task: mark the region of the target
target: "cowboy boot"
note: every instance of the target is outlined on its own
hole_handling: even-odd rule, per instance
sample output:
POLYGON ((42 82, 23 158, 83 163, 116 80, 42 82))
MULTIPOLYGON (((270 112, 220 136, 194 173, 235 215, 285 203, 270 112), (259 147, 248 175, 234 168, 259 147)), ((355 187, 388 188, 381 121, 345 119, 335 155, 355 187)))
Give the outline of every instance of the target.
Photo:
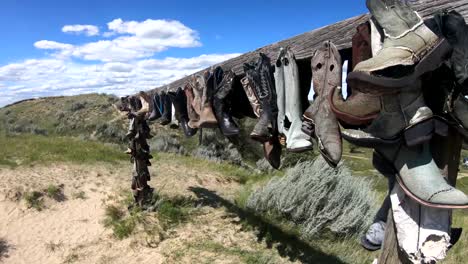
POLYGON ((160 124, 166 126, 164 125, 168 125, 171 121, 172 112, 170 100, 168 97, 166 92, 165 91, 161 91, 159 95, 161 103, 159 107, 162 111, 161 113, 160 124))
POLYGON ((422 91, 422 83, 420 80, 408 87, 402 93, 383 95, 381 97, 381 111, 375 120, 363 130, 347 129, 342 132, 343 137, 354 144, 364 147, 376 147, 386 145, 395 145, 405 139, 407 145, 412 146, 421 144, 431 139, 434 131, 433 112, 425 103, 422 91))
POLYGON ((305 122, 308 122, 313 128, 320 152, 331 167, 336 167, 341 159, 342 153, 342 141, 340 133, 340 128, 337 120, 331 109, 329 101, 330 94, 336 87, 341 86, 342 70, 341 56, 333 43, 328 41, 323 43, 322 47, 317 50, 314 55, 311 62, 312 68, 312 79, 316 97, 312 104, 304 114, 305 122))
POLYGON ((262 111, 259 120, 250 134, 251 138, 262 143, 268 141, 271 136, 269 129, 270 126, 273 132, 277 130, 277 114, 276 95, 274 91, 274 86, 270 60, 265 54, 261 53, 257 61, 249 64, 244 64, 244 71, 246 72, 246 76, 250 79, 255 93, 261 105, 262 111))
POLYGON ((213 98, 213 104, 214 112, 218 122, 218 124, 223 134, 228 137, 240 134, 240 130, 237 125, 232 118, 228 113, 230 108, 230 101, 226 100, 233 88, 234 80, 235 76, 234 72, 230 70, 226 73, 223 72, 222 68, 218 66, 214 71, 214 76, 215 80, 216 90, 215 94, 213 98))
POLYGON ((384 35, 383 46, 382 50, 372 58, 356 65, 354 71, 348 75, 348 83, 350 83, 355 87, 363 86, 363 83, 368 84, 374 84, 386 88, 403 88, 407 85, 413 82, 423 74, 437 68, 446 58, 450 51, 450 46, 447 42, 440 38, 426 26, 418 13, 412 10, 407 1, 385 0, 366 0, 367 6, 374 19, 382 29, 384 35))
POLYGON ((198 128, 199 116, 196 112, 193 106, 194 104, 194 97, 193 86, 190 81, 184 88, 185 95, 187 102, 187 109, 189 121, 188 122, 188 126, 193 129, 197 129, 198 128))
POLYGON ((279 137, 277 136, 272 136, 267 142, 263 143, 264 156, 265 158, 274 169, 278 169, 281 165, 281 161, 282 147, 279 141, 279 137))
POLYGON ((158 104, 157 100, 159 100, 159 96, 156 94, 154 94, 151 101, 153 109, 148 118, 148 121, 154 121, 161 117, 161 113, 158 108, 158 104))
POLYGON ((414 147, 409 147, 404 144, 399 144, 377 148, 376 152, 395 167, 398 182, 407 195, 417 202, 426 206, 441 208, 468 208, 468 197, 461 191, 449 185, 445 178, 441 175, 440 170, 434 161, 431 153, 429 143, 428 142, 414 147))
POLYGON ((142 105, 140 99, 136 96, 130 96, 128 99, 129 106, 129 110, 128 117, 130 119, 128 131, 125 138, 132 139, 136 137, 137 137, 138 130, 137 127, 136 123, 137 123, 136 119, 138 115, 136 114, 142 107, 142 105))
POLYGON ((288 47, 281 52, 276 64, 275 76, 278 107, 278 132, 286 136, 286 145, 288 150, 292 152, 301 152, 313 149, 310 141, 310 137, 301 130, 302 123, 301 116, 303 112, 301 103, 301 99, 298 67, 294 55, 289 47, 288 47), (289 128, 285 126, 285 120, 289 124, 289 128), (288 94, 286 95, 286 90, 288 94))
MULTIPOLYGON (((380 98, 377 96, 359 91, 348 85, 348 96, 346 100, 343 99, 341 87, 339 85, 331 94, 330 106, 338 119, 349 125, 366 125, 376 118, 380 111, 380 98)), ((359 63, 372 57, 372 50, 370 30, 370 26, 369 21, 358 26, 356 34, 352 37, 352 69, 359 63)))
POLYGON ((248 77, 245 77, 241 79, 241 83, 243 88, 252 108, 254 115, 258 118, 260 117, 261 113, 261 106, 259 101, 255 94, 254 90, 253 89, 253 85, 251 81, 248 77))
POLYGON ((212 109, 211 103, 211 99, 213 90, 213 78, 212 74, 208 70, 202 75, 196 75, 197 83, 197 88, 198 98, 200 98, 200 110, 199 114, 200 118, 198 126, 201 128, 212 128, 217 127, 217 121, 212 109))
POLYGON ((461 94, 460 94, 454 102, 453 105, 453 111, 451 112, 451 116, 455 119, 459 126, 458 129, 462 135, 466 138, 468 138, 468 100, 465 95, 461 94))
POLYGON ((447 40, 453 48, 453 50, 450 61, 451 66, 458 83, 463 86, 464 94, 468 94, 468 26, 465 21, 464 17, 455 11, 448 12, 437 14, 434 18, 438 27, 442 34, 447 40))
POLYGON ((285 68, 284 63, 286 60, 284 57, 286 53, 286 49, 281 48, 276 61, 275 66, 275 70, 274 74, 276 94, 277 96, 278 118, 277 125, 278 123, 278 132, 282 137, 286 137, 286 133, 285 124, 286 119, 285 110, 286 106, 285 97, 285 68))
MULTIPOLYGON (((172 101, 172 99, 170 99, 171 101, 171 113, 172 113, 171 117, 171 121, 169 127, 172 129, 178 129, 179 127, 179 113, 177 112, 175 107, 172 101)), ((169 93, 168 94, 169 96, 169 93)))
POLYGON ((189 121, 187 106, 188 106, 187 99, 182 88, 179 88, 174 92, 169 93, 169 95, 173 104, 175 108, 175 112, 178 113, 178 119, 182 128, 183 131, 186 137, 191 137, 195 135, 197 131, 197 129, 192 128, 188 125, 189 121))

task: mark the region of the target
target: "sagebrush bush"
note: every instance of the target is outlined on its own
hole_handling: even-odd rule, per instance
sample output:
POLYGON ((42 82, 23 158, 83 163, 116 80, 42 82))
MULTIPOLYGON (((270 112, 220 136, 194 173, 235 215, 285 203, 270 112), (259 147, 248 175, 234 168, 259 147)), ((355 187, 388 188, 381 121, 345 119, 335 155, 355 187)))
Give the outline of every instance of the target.
POLYGON ((73 102, 69 107, 69 111, 74 112, 75 112, 79 110, 84 109, 86 107, 88 102, 84 101, 85 102, 73 102))
POLYGON ((335 169, 331 168, 321 156, 314 161, 305 161, 288 170, 285 177, 272 179, 267 185, 251 194, 247 202, 247 207, 259 214, 269 213, 273 215, 279 215, 285 219, 296 224, 305 238, 309 239, 328 231, 337 236, 352 236, 361 234, 371 222, 376 208, 374 204, 377 197, 371 189, 371 183, 362 178, 353 177, 350 171, 345 165, 341 164, 335 169))
POLYGON ((217 162, 226 161, 232 164, 237 165, 243 165, 243 161, 241 153, 237 149, 233 144, 216 130, 203 129, 203 134, 202 145, 195 149, 193 153, 194 156, 208 160, 217 162))
POLYGON ((183 155, 187 154, 185 149, 181 144, 177 136, 175 135, 163 133, 159 133, 150 141, 149 145, 150 144, 151 151, 157 152, 172 153, 183 155))

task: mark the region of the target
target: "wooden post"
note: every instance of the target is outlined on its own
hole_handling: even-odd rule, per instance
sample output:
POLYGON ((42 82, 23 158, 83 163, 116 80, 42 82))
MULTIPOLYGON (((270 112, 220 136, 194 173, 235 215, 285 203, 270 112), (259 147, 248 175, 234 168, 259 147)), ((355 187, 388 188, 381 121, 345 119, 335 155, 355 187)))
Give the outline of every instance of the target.
POLYGON ((398 252, 398 248, 396 236, 396 232, 394 226, 393 219, 392 210, 389 210, 385 235, 385 240, 384 238, 382 253, 378 260, 378 264, 400 264, 398 252))
MULTIPOLYGON (((450 127, 448 137, 443 137, 435 135, 431 142, 431 148, 434 159, 444 177, 447 177, 450 183, 455 187, 460 160, 460 154, 463 140, 461 135, 454 129, 450 127)), ((378 264, 399 264, 405 261, 399 258, 397 241, 392 214, 390 210, 387 220, 387 227, 382 252, 378 261, 378 264)))

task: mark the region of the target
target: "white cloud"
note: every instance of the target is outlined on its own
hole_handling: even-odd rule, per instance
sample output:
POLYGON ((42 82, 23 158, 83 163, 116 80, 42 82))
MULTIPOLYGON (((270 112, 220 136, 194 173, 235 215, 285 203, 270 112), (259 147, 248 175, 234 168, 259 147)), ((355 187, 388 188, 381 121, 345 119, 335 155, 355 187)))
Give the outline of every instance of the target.
POLYGON ((211 55, 203 55, 191 58, 168 58, 159 60, 149 59, 124 63, 110 63, 82 64, 70 60, 56 59, 28 60, 10 64, 0 67, 0 98, 9 98, 0 100, 0 106, 22 99, 45 96, 70 95, 95 92, 122 95, 127 95, 142 90, 148 90, 171 82, 187 75, 228 59, 238 56, 240 54, 213 54, 211 55))
POLYGON ((95 36, 99 35, 99 29, 97 26, 89 25, 81 25, 77 24, 79 25, 66 25, 62 28, 62 32, 67 33, 84 34, 87 36, 95 36))
MULTIPOLYGON (((107 24, 107 31, 100 35, 100 40, 75 45, 48 40, 40 40, 34 43, 35 48, 47 51, 44 59, 31 59, 0 66, 0 107, 8 103, 28 98, 48 96, 69 95, 97 92, 125 95, 141 90, 147 90, 167 84, 180 78, 241 54, 209 54, 188 58, 169 57, 162 59, 155 59, 154 54, 172 48, 186 48, 202 46, 197 32, 178 21, 166 20, 125 21, 121 19, 115 19, 107 24), (84 64, 81 60, 89 61, 84 64)), ((99 30, 96 26, 86 25, 67 25, 62 28, 63 32, 69 33, 84 34, 90 36, 99 34, 99 30)))
POLYGON ((73 49, 74 46, 70 44, 67 44, 54 41, 45 40, 41 40, 34 43, 34 46, 39 49, 43 49, 60 50, 69 50, 73 49))
MULTIPOLYGON (((42 40, 35 43, 35 47, 40 49, 57 50, 56 56, 61 57, 68 57, 70 56, 86 60, 94 60, 106 62, 127 62, 132 60, 150 57, 157 53, 173 47, 181 48, 200 47, 201 43, 197 32, 178 21, 172 20, 157 20, 149 19, 140 22, 136 21, 124 21, 119 18, 112 21, 107 24, 109 31, 104 33, 104 37, 115 37, 112 39, 101 40, 94 42, 90 42, 79 45, 74 45, 47 40, 42 40)), ((92 30, 90 25, 69 25, 61 29, 65 32, 83 32, 87 34, 98 34, 98 29, 92 30)))

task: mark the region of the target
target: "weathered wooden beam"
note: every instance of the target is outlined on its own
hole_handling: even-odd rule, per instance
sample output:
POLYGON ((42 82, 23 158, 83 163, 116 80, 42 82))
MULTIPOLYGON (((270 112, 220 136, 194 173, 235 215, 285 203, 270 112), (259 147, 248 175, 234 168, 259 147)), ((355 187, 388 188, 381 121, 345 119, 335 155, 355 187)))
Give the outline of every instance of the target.
MULTIPOLYGON (((255 59, 259 52, 263 52, 272 59, 276 58, 281 47, 290 46, 294 52, 298 60, 309 59, 312 57, 314 51, 320 46, 323 41, 330 40, 336 45, 339 50, 347 49, 351 47, 351 40, 355 32, 355 28, 360 24, 367 21, 370 16, 367 14, 358 16, 327 26, 272 44, 244 54, 237 57, 212 66, 214 67, 219 65, 225 69, 232 69, 236 74, 241 76, 244 74, 242 66, 245 63, 255 59)), ((405 0, 412 2, 414 9, 418 11, 424 18, 428 18, 440 11, 454 9, 461 13, 467 20, 468 16, 468 0, 415 0, 417 1, 405 0)), ((167 89, 174 90, 179 87, 183 87, 192 74, 169 84, 153 89, 152 91, 159 89, 167 89)), ((358 4, 365 4, 365 0, 361 0, 358 4)), ((334 8, 330 5, 330 12, 334 8)), ((203 70, 194 74, 199 74, 203 70)))

